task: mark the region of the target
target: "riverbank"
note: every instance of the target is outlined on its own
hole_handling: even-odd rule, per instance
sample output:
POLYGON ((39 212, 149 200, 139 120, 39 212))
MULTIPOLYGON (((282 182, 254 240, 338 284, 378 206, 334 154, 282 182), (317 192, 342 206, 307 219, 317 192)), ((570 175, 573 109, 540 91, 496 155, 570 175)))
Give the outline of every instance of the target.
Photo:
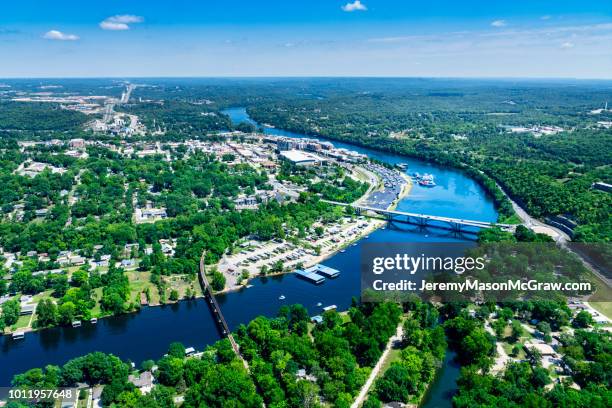
MULTIPOLYGON (((237 258, 224 257, 215 267, 226 276, 226 281, 231 280, 231 284, 221 291, 214 292, 217 294, 228 293, 248 288, 251 280, 261 276, 273 277, 295 272, 299 265, 303 268, 307 268, 323 262, 339 253, 344 252, 348 247, 365 238, 377 230, 384 227, 387 223, 385 220, 370 218, 352 221, 347 224, 341 226, 339 230, 329 231, 330 227, 324 233, 322 238, 304 246, 321 248, 318 255, 305 254, 287 264, 282 271, 268 272, 264 275, 249 268, 249 278, 240 280, 241 274, 233 267, 237 258), (332 242, 336 239, 340 239, 340 242, 332 242)), ((409 195, 413 185, 412 179, 402 172, 401 176, 405 182, 398 196, 387 209, 394 210, 400 202, 409 195)), ((285 244, 277 244, 265 243, 259 252, 270 254, 285 244)), ((374 186, 354 203, 362 201, 371 193, 377 191, 380 186, 374 186)), ((247 258, 248 253, 242 258, 247 258)), ((270 259, 272 263, 275 258, 270 259)))
MULTIPOLYGON (((312 133, 304 133, 302 137, 304 137, 351 145, 388 154, 401 156, 427 162, 454 169, 460 171, 473 178, 494 201, 504 219, 499 221, 505 221, 513 217, 511 205, 507 197, 492 178, 483 172, 457 160, 443 152, 434 152, 422 153, 415 151, 407 151, 397 148, 397 144, 393 145, 394 139, 385 140, 380 144, 373 145, 362 140, 344 139, 332 136, 328 136, 312 133)), ((287 132, 291 134, 299 134, 300 130, 293 130, 289 129, 281 130, 276 127, 270 128, 264 128, 264 132, 273 130, 275 134, 279 132, 287 132)), ((249 122, 258 125, 258 120, 251 117, 246 108, 244 108, 244 113, 249 122)), ((380 143, 379 138, 376 142, 380 143)))

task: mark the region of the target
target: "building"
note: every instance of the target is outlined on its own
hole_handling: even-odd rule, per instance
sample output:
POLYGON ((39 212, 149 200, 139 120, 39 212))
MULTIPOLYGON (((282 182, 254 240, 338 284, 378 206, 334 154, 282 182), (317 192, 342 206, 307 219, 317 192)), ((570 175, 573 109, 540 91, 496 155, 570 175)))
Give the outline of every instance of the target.
POLYGON ((321 164, 324 160, 320 157, 312 154, 297 150, 288 150, 280 152, 280 158, 288 161, 296 165, 307 166, 321 164))
POLYGON ((596 182, 592 184, 592 188, 609 193, 612 192, 612 185, 607 183, 601 182, 596 182))
POLYGON ((76 149, 85 147, 85 143, 84 139, 80 138, 74 138, 76 139, 71 139, 69 142, 69 146, 76 149))
POLYGON ((320 315, 316 315, 311 317, 311 322, 315 324, 319 324, 323 322, 323 317, 320 315))
POLYGON ((314 273, 304 271, 304 270, 299 269, 294 273, 300 278, 308 281, 315 284, 319 284, 324 282, 325 278, 324 277, 314 273))
POLYGON ((337 270, 326 266, 321 264, 317 264, 309 268, 305 269, 305 272, 311 273, 315 273, 329 278, 334 278, 340 275, 340 271, 337 270))
POLYGON ((525 342, 524 346, 527 352, 530 352, 532 348, 533 349, 537 350, 542 356, 552 356, 556 355, 556 353, 553 348, 549 345, 544 343, 539 343, 525 342))
POLYGON ((128 380, 130 382, 144 394, 149 393, 153 387, 153 377, 151 371, 144 371, 137 376, 135 375, 129 375, 128 380))

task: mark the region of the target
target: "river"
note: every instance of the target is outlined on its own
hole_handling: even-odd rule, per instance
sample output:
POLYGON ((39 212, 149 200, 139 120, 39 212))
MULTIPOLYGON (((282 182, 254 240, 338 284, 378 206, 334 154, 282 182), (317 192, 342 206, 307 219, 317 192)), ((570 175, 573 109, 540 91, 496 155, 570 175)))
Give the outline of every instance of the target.
MULTIPOLYGON (((150 359, 157 359, 163 355, 172 341, 179 341, 186 345, 201 349, 219 339, 219 334, 208 307, 202 298, 172 305, 144 308, 138 313, 101 319, 94 325, 86 323, 81 328, 63 327, 27 333, 25 339, 16 341, 7 336, 0 337, 0 386, 7 386, 14 374, 49 364, 62 364, 72 358, 94 351, 103 351, 137 363, 150 359)), ((302 303, 313 315, 321 312, 320 302, 323 306, 334 304, 340 309, 349 308, 352 298, 360 294, 359 265, 361 244, 365 239, 326 260, 325 264, 341 271, 339 278, 326 280, 322 285, 315 286, 291 274, 254 279, 250 288, 222 295, 217 298, 230 327, 235 328, 259 315, 274 316, 283 304, 302 303)), ((391 164, 404 163, 408 165, 406 172, 433 173, 437 187, 428 188, 415 185, 409 195, 398 203, 398 210, 476 220, 495 221, 497 216, 493 203, 480 185, 460 172, 414 159, 333 141, 334 146, 351 149, 391 164)), ((459 242, 467 239, 442 230, 419 231, 416 227, 402 224, 391 225, 384 229, 380 229, 371 234, 367 240, 371 242, 459 242)), ((444 370, 437 377, 429 393, 425 408, 450 406, 450 398, 459 371, 447 355, 444 370)), ((224 111, 236 122, 251 121, 244 108, 235 108, 224 111)), ((266 127, 265 133, 297 137, 302 135, 266 127)))

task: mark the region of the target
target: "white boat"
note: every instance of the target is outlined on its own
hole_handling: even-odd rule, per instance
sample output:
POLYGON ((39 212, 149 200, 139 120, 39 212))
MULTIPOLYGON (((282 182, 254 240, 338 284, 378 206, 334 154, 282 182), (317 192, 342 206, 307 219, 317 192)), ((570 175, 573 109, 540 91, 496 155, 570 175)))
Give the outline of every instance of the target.
POLYGON ((72 327, 80 327, 82 323, 81 322, 80 320, 77 320, 72 322, 72 327))
POLYGON ((95 324, 97 323, 98 319, 94 317, 90 319, 90 323, 95 324))
POLYGON ((338 307, 334 304, 332 305, 330 305, 323 308, 324 311, 336 310, 337 308, 338 307))
POLYGON ((317 304, 318 307, 322 306, 322 304, 323 303, 319 302, 317 304))
POLYGON ((285 300, 283 299, 287 298, 283 295, 279 296, 280 301, 281 300, 285 300))
POLYGON ((347 251, 344 249, 343 249, 339 252, 344 253, 347 251))
POLYGON ((12 334, 12 338, 13 340, 24 339, 25 337, 25 333, 22 331, 17 331, 19 332, 15 332, 12 334))

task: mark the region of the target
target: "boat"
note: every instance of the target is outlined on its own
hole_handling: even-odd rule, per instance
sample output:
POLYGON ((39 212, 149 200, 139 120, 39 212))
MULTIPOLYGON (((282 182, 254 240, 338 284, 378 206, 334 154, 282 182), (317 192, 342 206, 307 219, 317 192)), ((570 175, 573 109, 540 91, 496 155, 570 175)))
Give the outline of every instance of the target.
POLYGON ((419 182, 418 180, 419 185, 427 187, 434 187, 436 184, 434 180, 434 176, 430 174, 425 174, 420 177, 419 182))
POLYGON ((90 323, 95 324, 97 323, 98 319, 94 317, 90 319, 90 323))
POLYGON ((17 331, 12 334, 12 339, 15 340, 24 339, 25 337, 25 333, 22 331, 17 331))
POLYGON ((319 302, 317 304, 318 307, 322 306, 322 304, 323 303, 319 302))
POLYGON ((369 237, 369 235, 367 235, 363 238, 368 239, 369 237))
POLYGON ((77 321, 72 321, 72 327, 77 328, 75 327, 80 327, 82 323, 81 322, 80 320, 75 320, 77 321))
POLYGON ((343 249, 339 252, 344 253, 347 251, 344 249, 343 249))
POLYGON ((322 310, 327 311, 336 310, 337 308, 338 307, 334 304, 332 305, 330 305, 322 308, 324 309, 322 310))
POLYGON ((417 183, 420 185, 426 187, 432 187, 436 186, 436 183, 432 181, 428 180, 421 180, 417 183))
POLYGON ((280 295, 279 298, 279 300, 284 300, 286 297, 284 295, 280 295))
POLYGON ((402 170, 404 170, 409 166, 405 163, 399 163, 395 165, 397 166, 397 167, 402 170))
POLYGON ((352 246, 357 246, 357 244, 355 243, 353 243, 352 246))

